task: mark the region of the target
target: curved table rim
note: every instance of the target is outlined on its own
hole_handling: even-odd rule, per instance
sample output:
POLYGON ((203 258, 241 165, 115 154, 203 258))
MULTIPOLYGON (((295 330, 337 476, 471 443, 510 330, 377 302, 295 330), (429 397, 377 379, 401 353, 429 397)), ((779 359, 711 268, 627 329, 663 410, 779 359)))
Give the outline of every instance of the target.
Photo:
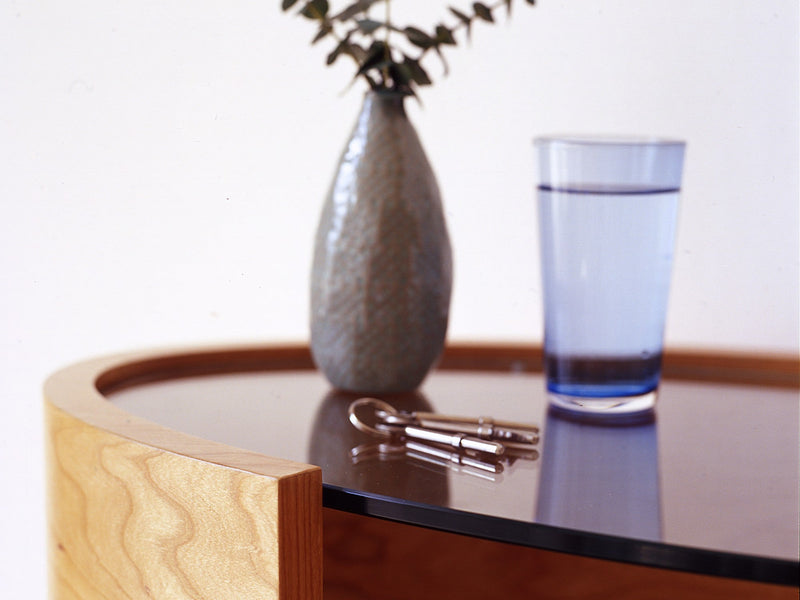
MULTIPOLYGON (((130 415, 107 400, 106 395, 120 389, 160 380, 224 373, 314 369, 308 346, 302 344, 236 345, 165 349, 123 353, 84 361, 58 371, 45 382, 46 401, 61 410, 95 427, 152 447, 226 467, 275 478, 287 477, 320 469, 314 466, 264 455, 191 436, 130 415)), ((798 585, 798 562, 691 548, 644 541, 633 554, 622 539, 536 524, 536 540, 514 533, 513 522, 496 519, 506 534, 500 537, 485 532, 485 515, 455 532, 484 538, 552 550, 649 566, 788 585, 798 585), (593 547, 595 538, 605 545, 602 553, 593 547)), ((758 355, 732 352, 675 351, 665 353, 663 364, 664 378, 675 379, 761 385, 800 389, 800 360, 790 355, 758 355)), ((524 344, 453 344, 446 348, 437 368, 443 370, 463 370, 537 372, 542 368, 541 347, 524 344)), ((414 514, 414 519, 399 515, 392 499, 323 485, 322 496, 325 507, 447 531, 448 509, 404 502, 405 515, 414 514)), ((459 513, 463 525, 464 514, 459 513)))

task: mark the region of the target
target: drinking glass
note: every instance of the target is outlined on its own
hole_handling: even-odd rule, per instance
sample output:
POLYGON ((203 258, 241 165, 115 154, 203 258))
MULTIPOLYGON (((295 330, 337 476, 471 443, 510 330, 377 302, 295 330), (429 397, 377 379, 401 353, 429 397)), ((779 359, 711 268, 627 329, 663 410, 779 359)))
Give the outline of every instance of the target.
POLYGON ((550 137, 536 139, 539 173, 538 201, 544 309, 544 346, 546 378, 551 407, 583 416, 626 415, 653 410, 660 376, 663 339, 676 228, 685 143, 674 140, 637 138, 550 137))

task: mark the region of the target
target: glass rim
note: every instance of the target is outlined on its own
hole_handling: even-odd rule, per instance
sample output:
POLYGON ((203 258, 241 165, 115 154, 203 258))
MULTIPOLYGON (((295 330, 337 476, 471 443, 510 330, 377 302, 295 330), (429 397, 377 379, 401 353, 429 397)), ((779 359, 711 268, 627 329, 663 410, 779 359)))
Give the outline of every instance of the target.
POLYGON ((615 146, 630 147, 666 147, 670 146, 685 147, 686 141, 675 138, 645 135, 608 135, 600 134, 596 135, 590 134, 585 135, 577 134, 565 134, 563 135, 547 135, 534 137, 534 145, 538 146, 551 145, 579 146, 588 147, 611 147, 615 146))

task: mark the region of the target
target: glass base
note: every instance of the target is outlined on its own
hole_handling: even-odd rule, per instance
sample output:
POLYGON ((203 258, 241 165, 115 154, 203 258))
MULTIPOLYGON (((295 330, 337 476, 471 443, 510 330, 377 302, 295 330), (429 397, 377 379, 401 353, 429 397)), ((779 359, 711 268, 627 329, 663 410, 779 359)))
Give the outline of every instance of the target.
POLYGON ((618 397, 598 397, 574 396, 552 392, 547 395, 551 409, 558 415, 581 421, 601 422, 608 424, 623 424, 647 422, 653 419, 657 394, 655 390, 641 395, 618 397))

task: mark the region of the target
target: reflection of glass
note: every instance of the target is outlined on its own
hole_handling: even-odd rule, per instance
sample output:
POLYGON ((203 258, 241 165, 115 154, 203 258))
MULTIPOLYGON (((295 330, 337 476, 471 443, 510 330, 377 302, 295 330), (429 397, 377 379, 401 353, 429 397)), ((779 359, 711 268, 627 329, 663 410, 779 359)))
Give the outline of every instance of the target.
POLYGON ((596 426, 571 421, 549 414, 546 421, 537 511, 537 521, 545 524, 606 534, 652 540, 661 540, 661 524, 656 423, 652 423, 630 427, 596 426))
MULTIPOLYGON (((447 467, 430 463, 402 460, 403 454, 394 455, 389 452, 375 460, 353 460, 352 449, 360 446, 375 445, 378 440, 354 428, 348 418, 348 407, 359 395, 333 390, 324 397, 320 404, 314 421, 308 453, 308 461, 323 468, 323 483, 348 489, 406 499, 411 501, 437 505, 448 505, 448 488, 447 467)), ((399 411, 433 411, 429 402, 420 392, 391 396, 391 402, 399 411)))

